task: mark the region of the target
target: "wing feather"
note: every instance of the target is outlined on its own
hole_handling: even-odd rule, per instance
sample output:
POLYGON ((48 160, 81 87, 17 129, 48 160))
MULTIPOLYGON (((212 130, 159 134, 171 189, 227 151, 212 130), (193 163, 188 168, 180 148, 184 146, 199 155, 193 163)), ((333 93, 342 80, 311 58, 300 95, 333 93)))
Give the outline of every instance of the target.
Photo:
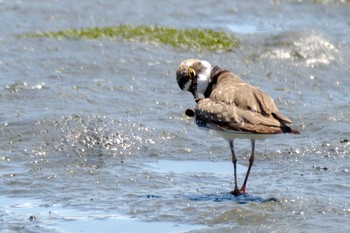
POLYGON ((198 118, 203 121, 212 125, 226 129, 259 133, 274 133, 291 132, 291 128, 287 124, 292 123, 290 119, 279 112, 277 107, 272 98, 263 91, 244 82, 232 73, 226 72, 219 77, 216 85, 209 97, 201 100, 197 104, 195 111, 198 118))

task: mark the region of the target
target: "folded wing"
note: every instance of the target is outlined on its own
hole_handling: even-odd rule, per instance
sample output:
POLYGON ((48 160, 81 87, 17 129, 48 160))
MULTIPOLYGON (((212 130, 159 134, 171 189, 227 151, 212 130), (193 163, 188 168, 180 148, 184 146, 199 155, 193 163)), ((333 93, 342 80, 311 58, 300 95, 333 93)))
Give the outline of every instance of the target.
POLYGON ((298 133, 288 126, 288 124, 292 123, 290 119, 279 112, 272 98, 264 92, 242 81, 231 73, 226 73, 217 85, 208 98, 203 99, 198 102, 195 111, 196 117, 205 122, 223 130, 231 130, 244 131, 263 134, 290 133, 298 133))

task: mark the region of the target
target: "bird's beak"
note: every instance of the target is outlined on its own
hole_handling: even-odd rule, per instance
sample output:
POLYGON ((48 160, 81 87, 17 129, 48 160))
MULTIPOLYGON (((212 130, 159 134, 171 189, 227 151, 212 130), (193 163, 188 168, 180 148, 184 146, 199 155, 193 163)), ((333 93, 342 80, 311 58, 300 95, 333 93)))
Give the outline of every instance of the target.
POLYGON ((186 116, 190 117, 194 117, 195 115, 194 111, 191 109, 186 109, 185 114, 186 116))

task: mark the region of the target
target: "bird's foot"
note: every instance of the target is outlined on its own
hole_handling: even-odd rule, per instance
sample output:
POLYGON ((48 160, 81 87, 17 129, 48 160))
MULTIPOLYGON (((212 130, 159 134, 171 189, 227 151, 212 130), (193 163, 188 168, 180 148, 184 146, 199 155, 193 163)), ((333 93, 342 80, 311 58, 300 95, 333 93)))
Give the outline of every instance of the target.
POLYGON ((233 195, 235 196, 238 196, 243 194, 243 192, 242 192, 237 188, 234 189, 234 190, 229 193, 233 195))

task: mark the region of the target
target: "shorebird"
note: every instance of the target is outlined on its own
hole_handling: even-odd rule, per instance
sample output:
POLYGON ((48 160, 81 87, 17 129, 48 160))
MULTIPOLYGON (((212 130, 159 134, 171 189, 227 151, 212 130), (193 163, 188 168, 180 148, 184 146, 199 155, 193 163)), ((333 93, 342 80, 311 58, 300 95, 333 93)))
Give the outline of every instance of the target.
POLYGON ((280 113, 272 98, 262 90, 243 81, 235 74, 218 66, 213 66, 207 61, 195 59, 188 59, 179 64, 176 74, 177 83, 182 90, 191 92, 196 102, 196 106, 194 110, 186 110, 186 115, 195 116, 195 121, 198 126, 213 130, 220 136, 228 141, 231 152, 232 161, 234 169, 234 188, 231 194, 235 195, 239 195, 246 192, 246 187, 251 168, 254 162, 255 140, 261 140, 276 134, 288 133, 299 134, 299 132, 289 126, 293 122, 287 117, 280 113), (251 143, 251 151, 248 169, 243 184, 239 190, 237 183, 237 173, 236 169, 237 159, 234 149, 234 139, 250 139, 251 143))

